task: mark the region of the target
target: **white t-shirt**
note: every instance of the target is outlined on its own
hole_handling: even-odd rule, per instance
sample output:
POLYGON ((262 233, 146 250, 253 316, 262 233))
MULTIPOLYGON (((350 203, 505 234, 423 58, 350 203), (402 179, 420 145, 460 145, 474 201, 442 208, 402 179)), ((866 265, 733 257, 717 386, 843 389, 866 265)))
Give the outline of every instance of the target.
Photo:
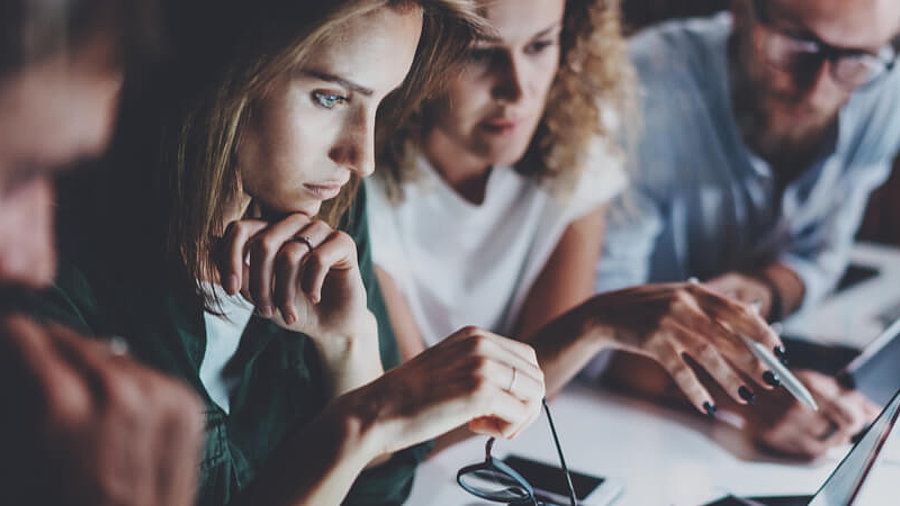
POLYGON ((409 305, 427 346, 431 346, 465 325, 476 325, 501 334, 509 334, 517 321, 520 309, 533 283, 543 268, 569 224, 595 210, 622 190, 627 180, 620 160, 596 143, 589 158, 591 162, 569 196, 559 197, 549 184, 539 184, 535 178, 523 176, 510 167, 494 167, 489 175, 483 204, 475 205, 465 200, 452 189, 424 159, 420 159, 420 177, 403 184, 404 200, 397 206, 388 201, 383 181, 378 176, 365 180, 374 263, 392 276, 409 305))
POLYGON ((206 328, 206 347, 199 371, 200 378, 210 398, 228 414, 230 405, 230 395, 238 383, 239 377, 226 375, 226 366, 237 351, 243 333, 254 311, 254 307, 239 294, 232 296, 227 294, 221 286, 203 282, 205 290, 214 290, 221 302, 222 316, 204 311, 204 320, 206 328))

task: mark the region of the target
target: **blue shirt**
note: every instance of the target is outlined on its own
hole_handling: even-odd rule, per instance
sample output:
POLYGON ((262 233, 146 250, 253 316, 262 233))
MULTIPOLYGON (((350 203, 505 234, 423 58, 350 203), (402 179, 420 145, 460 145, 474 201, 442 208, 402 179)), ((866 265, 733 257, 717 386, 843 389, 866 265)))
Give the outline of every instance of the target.
POLYGON ((637 166, 633 188, 612 207, 595 289, 603 291, 641 283, 684 280, 693 275, 703 280, 730 271, 751 271, 776 261, 791 267, 805 285, 804 307, 824 296, 833 288, 843 271, 870 192, 887 178, 893 159, 900 148, 900 72, 896 69, 857 91, 839 113, 837 133, 823 155, 786 187, 780 204, 777 200, 775 183, 770 167, 744 144, 732 110, 727 48, 732 18, 726 13, 710 18, 670 22, 640 33, 630 41, 631 56, 641 80, 645 130, 633 156, 637 166))

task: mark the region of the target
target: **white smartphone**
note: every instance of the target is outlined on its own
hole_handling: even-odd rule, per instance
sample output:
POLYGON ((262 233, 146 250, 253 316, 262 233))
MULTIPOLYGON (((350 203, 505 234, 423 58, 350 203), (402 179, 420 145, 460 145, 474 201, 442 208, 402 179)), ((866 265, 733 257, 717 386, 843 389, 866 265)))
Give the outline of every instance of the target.
MULTIPOLYGON (((515 470, 532 485, 537 499, 549 506, 570 506, 568 488, 561 468, 515 455, 509 455, 503 461, 515 470)), ((570 469, 570 474, 579 504, 588 504, 592 506, 605 506, 612 503, 622 492, 622 483, 616 480, 574 471, 570 469)))

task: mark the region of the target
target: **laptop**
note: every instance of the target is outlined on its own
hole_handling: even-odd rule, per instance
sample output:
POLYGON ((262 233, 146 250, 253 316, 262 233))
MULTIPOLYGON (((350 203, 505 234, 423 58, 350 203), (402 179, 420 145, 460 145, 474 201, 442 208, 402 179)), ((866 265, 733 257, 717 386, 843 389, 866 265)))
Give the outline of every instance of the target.
POLYGON ((838 373, 837 378, 844 386, 858 390, 880 406, 885 406, 900 387, 900 337, 900 318, 890 325, 857 356, 838 373))
POLYGON ((706 506, 875 506, 900 504, 900 430, 897 422, 900 415, 900 391, 896 391, 893 397, 866 433, 838 465, 814 496, 803 496, 741 498, 729 496, 706 506))

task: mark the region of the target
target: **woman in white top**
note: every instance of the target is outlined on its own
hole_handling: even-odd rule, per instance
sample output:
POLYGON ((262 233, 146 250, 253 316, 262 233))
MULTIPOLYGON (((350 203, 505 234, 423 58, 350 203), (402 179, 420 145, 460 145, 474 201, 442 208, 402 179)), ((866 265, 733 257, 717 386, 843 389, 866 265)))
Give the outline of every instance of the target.
POLYGON ((403 124, 381 153, 375 179, 367 182, 375 265, 404 357, 411 358, 459 326, 474 324, 530 342, 538 352, 550 394, 559 388, 604 347, 616 347, 647 355, 663 365, 699 411, 714 414, 716 404, 683 357, 690 354, 738 403, 747 404, 750 390, 738 370, 770 389, 761 379, 767 370, 743 345, 737 332, 758 340, 771 350, 781 342, 753 309, 690 283, 651 285, 590 297, 604 226, 604 203, 623 188, 626 179, 605 118, 623 117, 629 80, 617 2, 610 0, 491 0, 480 4, 493 32, 476 42, 464 72, 451 76, 445 93, 427 102, 403 124))

